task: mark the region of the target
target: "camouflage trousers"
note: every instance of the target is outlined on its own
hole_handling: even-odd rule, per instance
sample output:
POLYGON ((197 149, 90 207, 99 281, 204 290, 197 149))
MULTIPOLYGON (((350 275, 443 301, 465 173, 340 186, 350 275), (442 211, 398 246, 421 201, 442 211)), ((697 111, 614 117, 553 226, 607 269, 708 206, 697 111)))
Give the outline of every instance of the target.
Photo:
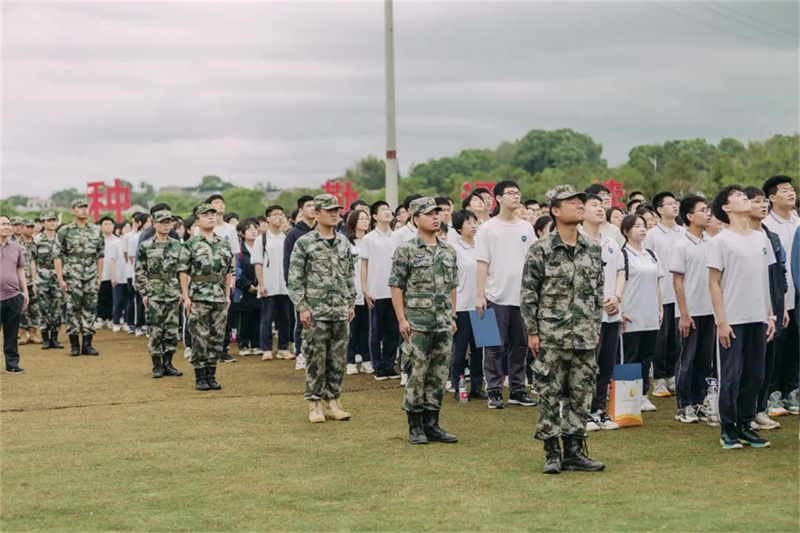
POLYGON ((539 395, 538 420, 535 438, 542 440, 563 435, 584 437, 586 425, 589 420, 590 405, 595 389, 598 367, 596 361, 595 350, 578 350, 547 348, 541 348, 533 364, 534 385, 539 395))
POLYGON ((57 279, 53 278, 43 279, 37 284, 38 295, 37 296, 39 311, 39 324, 41 330, 57 331, 60 327, 62 322, 62 318, 63 294, 58 284, 57 279))
POLYGON ((66 333, 69 335, 95 335, 94 322, 98 298, 97 278, 93 278, 88 280, 75 280, 69 279, 65 280, 67 286, 66 305, 66 333))
POLYGON ((302 329, 302 346, 303 354, 306 360, 306 376, 304 400, 310 400, 338 399, 341 395, 341 384, 343 379, 346 362, 346 355, 349 338, 349 324, 348 320, 332 321, 324 321, 314 320, 310 329, 302 329))
POLYGON ((408 376, 404 394, 403 409, 408 412, 421 412, 425 410, 441 410, 442 401, 451 364, 453 335, 450 331, 438 332, 430 332, 412 331, 409 342, 403 342, 401 349, 402 356, 401 361, 402 371, 408 376))
POLYGON ((28 285, 28 292, 30 300, 28 305, 22 312, 20 322, 20 329, 27 330, 31 328, 39 328, 39 305, 37 296, 34 296, 32 285, 28 285))
POLYGON ((225 302, 214 302, 192 301, 188 323, 188 327, 192 341, 192 354, 189 362, 197 369, 216 366, 223 349, 224 337, 226 333, 227 313, 225 302))
POLYGON ((179 321, 180 305, 178 301, 159 301, 149 300, 146 315, 146 320, 149 336, 149 349, 151 357, 162 357, 166 355, 172 355, 176 352, 179 336, 179 321))

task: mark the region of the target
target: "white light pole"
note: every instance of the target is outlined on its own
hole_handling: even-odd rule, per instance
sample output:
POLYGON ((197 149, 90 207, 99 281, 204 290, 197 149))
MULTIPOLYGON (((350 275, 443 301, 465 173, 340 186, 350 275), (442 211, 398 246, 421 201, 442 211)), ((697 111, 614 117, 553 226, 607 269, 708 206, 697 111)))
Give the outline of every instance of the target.
POLYGON ((394 209, 398 204, 398 166, 396 152, 395 89, 394 68, 393 19, 393 0, 384 0, 385 14, 385 69, 386 113, 386 149, 385 172, 385 200, 394 209))

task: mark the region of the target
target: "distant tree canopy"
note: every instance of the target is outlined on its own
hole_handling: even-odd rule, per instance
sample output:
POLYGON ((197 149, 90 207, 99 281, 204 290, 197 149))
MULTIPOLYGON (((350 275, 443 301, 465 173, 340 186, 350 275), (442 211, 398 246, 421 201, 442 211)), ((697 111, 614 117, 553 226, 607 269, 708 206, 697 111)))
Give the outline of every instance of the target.
POLYGON ((219 177, 215 175, 205 175, 201 180, 201 182, 198 188, 198 191, 216 191, 229 189, 235 186, 234 184, 224 181, 219 177))

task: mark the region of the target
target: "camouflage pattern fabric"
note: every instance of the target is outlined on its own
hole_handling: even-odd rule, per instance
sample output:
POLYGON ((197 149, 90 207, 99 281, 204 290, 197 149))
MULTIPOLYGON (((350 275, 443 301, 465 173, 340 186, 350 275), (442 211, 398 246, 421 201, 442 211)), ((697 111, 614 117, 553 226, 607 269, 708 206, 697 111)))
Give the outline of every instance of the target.
POLYGON ((98 298, 98 291, 96 281, 83 281, 79 279, 68 278, 64 277, 67 285, 66 305, 66 333, 69 335, 95 335, 94 322, 98 298))
POLYGON ((225 284, 225 277, 233 272, 233 255, 229 243, 215 235, 212 240, 208 240, 201 234, 186 241, 182 249, 179 261, 178 272, 185 272, 190 276, 189 295, 194 304, 194 300, 211 303, 226 303, 225 284), (218 276, 220 279, 209 281, 202 281, 197 278, 201 276, 218 276))
POLYGON ((349 322, 345 320, 330 321, 314 320, 310 329, 302 329, 302 340, 303 354, 306 360, 306 376, 304 400, 325 400, 338 399, 341 395, 341 385, 345 371, 347 346, 349 338, 349 322))
POLYGON ((39 312, 39 326, 41 330, 58 330, 62 322, 61 314, 64 298, 56 277, 53 262, 56 243, 55 236, 52 240, 47 238, 46 234, 43 233, 35 238, 36 248, 37 272, 36 281, 38 293, 37 297, 39 312))
POLYGON ((425 410, 441 411, 442 401, 451 364, 453 337, 448 327, 448 331, 429 332, 412 331, 410 342, 404 342, 402 346, 402 371, 408 376, 403 399, 403 409, 408 412, 421 412, 425 410))
POLYGON ((548 348, 542 347, 533 365, 534 386, 540 397, 538 408, 538 421, 534 438, 542 440, 563 435, 585 437, 585 428, 588 421, 591 402, 595 389, 598 368, 594 349, 587 350, 548 348))
POLYGON ((21 239, 19 242, 22 250, 23 260, 23 268, 28 285, 32 285, 34 281, 32 278, 31 261, 36 261, 36 244, 34 240, 28 241, 27 242, 21 239))
POLYGON ((349 321, 349 311, 355 307, 356 291, 354 281, 354 259, 349 241, 341 234, 335 231, 335 241, 332 246, 316 229, 297 240, 291 254, 287 286, 289 295, 298 314, 310 310, 313 321, 349 321))
POLYGON ((451 331, 453 313, 451 295, 451 290, 457 288, 458 281, 455 249, 442 240, 437 240, 437 244, 430 247, 418 236, 395 249, 389 282, 390 286, 398 287, 403 290, 404 313, 414 331, 437 332, 451 331))
POLYGON ((150 299, 146 312, 146 319, 149 336, 149 349, 151 357, 160 357, 173 355, 177 348, 179 337, 179 322, 180 306, 178 300, 168 301, 162 301, 158 299, 150 299))
POLYGON ((62 269, 64 280, 70 279, 95 282, 98 275, 97 268, 97 261, 104 257, 105 241, 98 226, 88 223, 82 228, 78 227, 74 222, 62 227, 58 230, 54 250, 54 257, 61 258, 63 264, 62 269))
POLYGON ((226 332, 227 312, 225 303, 213 302, 200 300, 192 302, 188 324, 188 328, 193 342, 190 362, 196 368, 203 368, 216 366, 223 349, 224 336, 226 332))
POLYGON ((183 247, 180 241, 169 237, 166 242, 159 241, 157 236, 142 242, 138 250, 135 266, 134 285, 136 290, 142 298, 147 297, 150 301, 175 302, 180 299, 181 293, 178 269, 183 247))
POLYGON ((32 289, 34 282, 32 275, 31 262, 36 262, 36 245, 34 240, 28 241, 21 239, 19 242, 22 250, 23 260, 23 267, 28 285, 29 305, 22 310, 20 321, 20 328, 26 330, 39 326, 39 307, 37 299, 32 289))

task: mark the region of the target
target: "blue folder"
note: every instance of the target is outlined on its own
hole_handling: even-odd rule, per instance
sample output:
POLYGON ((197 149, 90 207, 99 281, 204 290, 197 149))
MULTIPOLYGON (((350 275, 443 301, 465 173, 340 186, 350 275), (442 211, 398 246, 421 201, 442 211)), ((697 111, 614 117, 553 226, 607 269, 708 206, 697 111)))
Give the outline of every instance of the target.
POLYGON ((483 312, 483 319, 479 318, 477 311, 469 311, 469 316, 473 334, 478 348, 502 346, 496 316, 494 309, 485 309, 483 312))

